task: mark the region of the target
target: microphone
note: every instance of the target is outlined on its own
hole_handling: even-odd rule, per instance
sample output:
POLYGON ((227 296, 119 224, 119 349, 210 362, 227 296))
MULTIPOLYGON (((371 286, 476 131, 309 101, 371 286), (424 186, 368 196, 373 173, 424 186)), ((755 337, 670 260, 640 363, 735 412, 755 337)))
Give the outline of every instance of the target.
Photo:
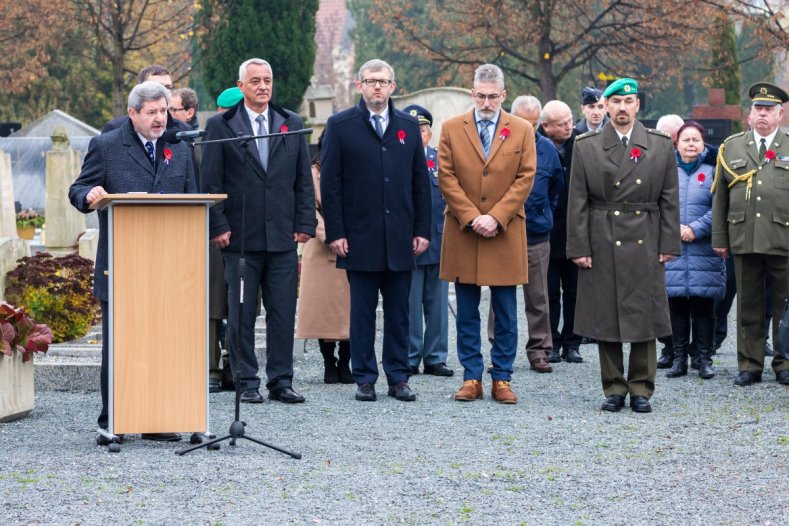
POLYGON ((198 138, 203 136, 207 132, 199 129, 187 131, 179 131, 176 129, 169 129, 163 134, 162 139, 166 142, 172 144, 176 144, 182 141, 193 141, 198 138))

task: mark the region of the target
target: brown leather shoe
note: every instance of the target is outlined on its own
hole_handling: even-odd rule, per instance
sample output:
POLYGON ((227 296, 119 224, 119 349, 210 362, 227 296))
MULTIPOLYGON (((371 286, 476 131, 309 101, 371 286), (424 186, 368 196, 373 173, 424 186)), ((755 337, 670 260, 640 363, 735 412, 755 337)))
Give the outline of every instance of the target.
POLYGON ((502 404, 513 404, 517 403, 517 397, 511 388, 509 381, 497 380, 493 380, 491 390, 491 395, 493 399, 502 404))
POLYGON ((472 401, 480 399, 483 399, 483 392, 482 383, 477 380, 465 380, 460 389, 455 393, 455 401, 472 401))
POLYGON ((546 358, 542 357, 534 359, 531 363, 531 369, 539 373, 551 373, 553 370, 551 366, 548 362, 546 358))

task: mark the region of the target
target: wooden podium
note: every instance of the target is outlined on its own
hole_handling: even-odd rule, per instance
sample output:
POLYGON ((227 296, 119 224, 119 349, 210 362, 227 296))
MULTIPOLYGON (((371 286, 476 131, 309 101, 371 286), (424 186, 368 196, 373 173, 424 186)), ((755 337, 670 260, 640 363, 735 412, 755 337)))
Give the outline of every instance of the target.
POLYGON ((132 433, 195 432, 208 433, 208 208, 227 197, 223 194, 162 194, 130 193, 105 195, 92 204, 92 208, 108 210, 108 274, 110 319, 108 339, 109 364, 108 432, 113 435, 132 433))

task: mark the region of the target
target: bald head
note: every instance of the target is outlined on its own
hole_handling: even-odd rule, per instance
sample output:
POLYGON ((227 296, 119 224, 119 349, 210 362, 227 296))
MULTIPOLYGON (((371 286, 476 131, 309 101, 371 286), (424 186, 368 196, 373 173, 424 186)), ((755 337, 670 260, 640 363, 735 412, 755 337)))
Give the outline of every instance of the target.
POLYGON ((540 118, 545 135, 556 144, 560 145, 567 141, 572 135, 573 129, 573 116, 570 107, 564 102, 557 100, 552 100, 545 104, 541 113, 540 118))

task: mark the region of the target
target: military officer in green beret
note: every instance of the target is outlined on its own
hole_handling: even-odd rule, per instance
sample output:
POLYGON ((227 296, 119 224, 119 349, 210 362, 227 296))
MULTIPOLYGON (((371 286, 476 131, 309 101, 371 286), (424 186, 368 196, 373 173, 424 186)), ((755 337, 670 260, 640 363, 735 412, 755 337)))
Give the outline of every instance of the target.
POLYGON ((645 127, 635 118, 640 106, 637 81, 623 77, 604 90, 605 108, 611 120, 600 129, 578 136, 575 142, 569 187, 568 212, 567 257, 580 267, 574 329, 577 334, 596 339, 598 343, 603 387, 606 398, 600 409, 617 412, 623 407, 629 393, 631 409, 636 412, 650 412, 656 369, 656 338, 672 335, 663 265, 679 254, 681 250, 677 171, 672 141, 669 135, 645 127), (628 377, 624 377, 623 342, 630 342, 628 377))
MULTIPOLYGON (((752 130, 729 136, 719 150, 713 189, 712 244, 715 251, 723 257, 733 256, 737 289, 737 352, 739 373, 734 383, 739 386, 747 386, 761 381, 765 357, 765 311, 764 298, 765 276, 769 276, 772 289, 772 313, 781 313, 789 293, 789 132, 779 129, 784 110, 782 106, 789 98, 785 91, 772 84, 761 82, 753 85, 748 91, 752 101, 749 117, 752 130)), ((771 364, 779 384, 789 385, 789 362, 776 352, 771 364)), ((773 321, 773 342, 778 334, 778 324, 773 321)))

